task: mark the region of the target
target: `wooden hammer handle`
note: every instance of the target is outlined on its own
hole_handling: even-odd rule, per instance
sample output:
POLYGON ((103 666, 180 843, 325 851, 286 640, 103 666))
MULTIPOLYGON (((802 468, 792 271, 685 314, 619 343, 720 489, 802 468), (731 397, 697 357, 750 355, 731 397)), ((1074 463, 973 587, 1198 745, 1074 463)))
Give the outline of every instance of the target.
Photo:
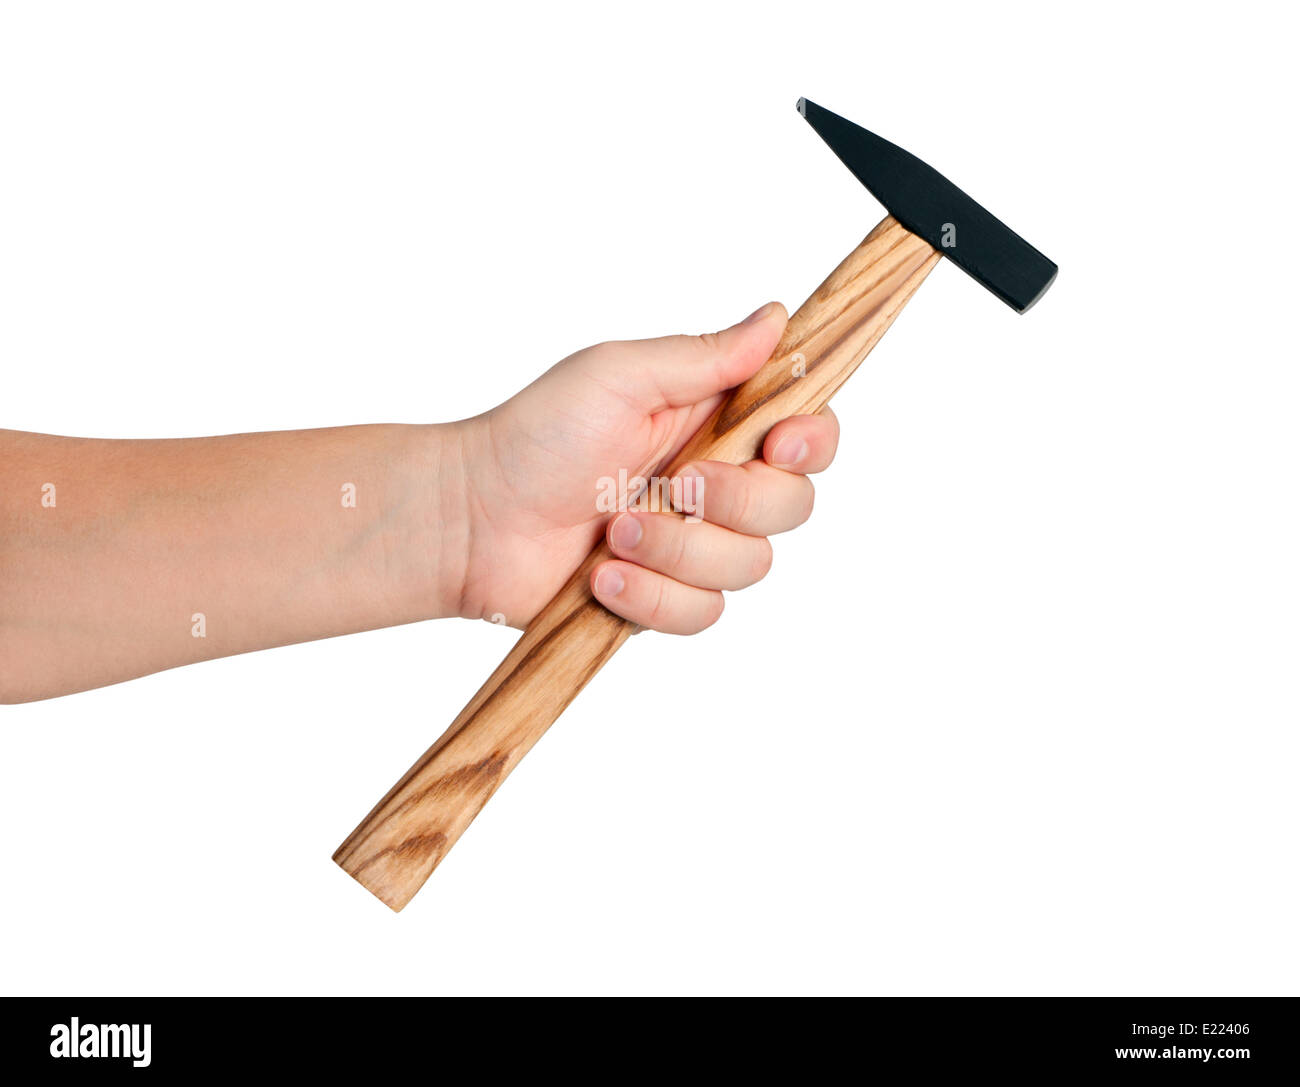
MULTIPOLYGON (((405 906, 517 763, 636 628, 595 601, 590 592, 591 570, 612 555, 602 542, 582 564, 552 601, 535 617, 513 649, 443 735, 374 808, 333 855, 339 865, 395 911, 405 906)), ((717 460, 740 464, 758 456, 768 430, 783 418, 820 411, 884 333, 941 255, 929 245, 887 216, 794 314, 771 359, 748 381, 734 389, 662 476, 669 477, 693 460, 717 460)))

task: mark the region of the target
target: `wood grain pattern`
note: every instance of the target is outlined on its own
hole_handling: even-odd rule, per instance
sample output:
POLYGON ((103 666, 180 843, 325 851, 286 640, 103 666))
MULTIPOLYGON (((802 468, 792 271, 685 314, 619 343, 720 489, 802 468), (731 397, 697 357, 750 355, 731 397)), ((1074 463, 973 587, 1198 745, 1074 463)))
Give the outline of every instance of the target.
MULTIPOLYGON (((602 542, 530 625, 510 653, 442 736, 375 807, 333 855, 337 863, 395 911, 405 906, 517 763, 636 628, 597 604, 589 591, 591 569, 611 555, 602 542)), ((795 313, 772 357, 756 375, 733 391, 661 476, 669 476, 692 460, 705 459, 742 463, 757 457, 769 428, 786 417, 820 411, 868 353, 940 258, 940 253, 887 216, 795 313)))

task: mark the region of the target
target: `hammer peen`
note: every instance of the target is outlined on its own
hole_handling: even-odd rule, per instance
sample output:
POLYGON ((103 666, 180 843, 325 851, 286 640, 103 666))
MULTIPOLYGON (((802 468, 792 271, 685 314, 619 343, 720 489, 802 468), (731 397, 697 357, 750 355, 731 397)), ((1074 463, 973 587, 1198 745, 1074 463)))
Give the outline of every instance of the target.
MULTIPOLYGON (((793 315, 771 359, 752 377, 734 389, 661 475, 671 477, 693 460, 713 460, 741 464, 758 457, 768 429, 786 417, 819 412, 868 354, 942 255, 949 258, 1019 313, 1028 310, 1054 281, 1057 266, 925 163, 900 148, 803 98, 797 109, 850 170, 890 212, 793 315)), ((336 851, 333 860, 389 907, 402 910, 513 768, 636 628, 595 601, 589 587, 593 568, 612 554, 602 541, 526 629, 519 641, 446 731, 405 774, 336 851)))

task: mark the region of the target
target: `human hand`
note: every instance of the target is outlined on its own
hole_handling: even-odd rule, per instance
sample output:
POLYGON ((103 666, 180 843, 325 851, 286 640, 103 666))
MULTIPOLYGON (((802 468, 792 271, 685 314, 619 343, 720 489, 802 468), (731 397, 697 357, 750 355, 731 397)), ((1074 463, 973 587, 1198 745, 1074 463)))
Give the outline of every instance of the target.
POLYGON ((826 469, 835 454, 839 427, 832 413, 790 418, 774 426, 765 439, 761 459, 739 466, 713 462, 692 463, 680 475, 704 478, 699 524, 668 513, 630 510, 611 516, 597 505, 602 481, 648 477, 669 463, 717 407, 725 391, 751 377, 770 356, 786 325, 785 309, 775 302, 721 333, 600 344, 575 353, 493 411, 457 425, 465 508, 465 573, 458 609, 466 617, 499 618, 522 628, 548 601, 604 535, 616 557, 592 570, 592 593, 611 611, 643 627, 679 634, 697 633, 715 622, 723 610, 722 590, 744 589, 767 574, 773 555, 767 536, 799 526, 811 513, 814 487, 806 475, 826 469))
POLYGON ((606 533, 614 556, 593 568, 593 593, 604 606, 639 626, 677 633, 695 633, 719 618, 725 591, 760 580, 772 560, 766 536, 798 526, 812 510, 813 488, 806 475, 829 465, 838 431, 830 414, 786 419, 767 433, 761 459, 748 464, 694 463, 705 489, 690 518, 667 512, 623 512, 627 496, 601 482, 652 476, 673 461, 731 388, 754 374, 769 357, 785 328, 785 310, 775 303, 722 333, 602 344, 570 356, 498 408, 464 422, 413 426, 388 424, 177 439, 86 439, 0 430, 0 704, 54 697, 205 659, 454 614, 527 626, 606 533))

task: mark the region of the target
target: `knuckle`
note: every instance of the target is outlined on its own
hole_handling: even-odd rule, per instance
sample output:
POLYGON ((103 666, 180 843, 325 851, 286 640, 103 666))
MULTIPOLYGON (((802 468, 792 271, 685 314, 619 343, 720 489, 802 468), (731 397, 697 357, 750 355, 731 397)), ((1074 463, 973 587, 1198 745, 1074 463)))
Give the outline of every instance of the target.
POLYGON ((759 538, 751 570, 752 582, 761 581, 770 571, 773 563, 774 555, 773 549, 769 541, 765 538, 759 538))
POLYGON ((739 486, 735 489, 732 510, 733 523, 738 526, 751 527, 759 523, 763 506, 762 489, 752 473, 747 473, 739 486))
POLYGON ((807 485, 803 490, 797 524, 802 525, 810 519, 815 505, 815 486, 808 480, 807 485))
POLYGON ((690 546, 686 523, 675 519, 670 519, 669 523, 672 540, 668 547, 668 563, 673 569, 678 570, 684 569, 690 554, 690 546))
POLYGON ((648 625, 661 629, 665 624, 671 613, 671 604, 668 588, 668 578, 661 576, 655 576, 651 602, 648 611, 648 625))
POLYGON ((693 338, 710 354, 720 352, 721 346, 721 338, 719 334, 715 332, 708 332, 699 334, 693 338))
POLYGON ((714 590, 707 593, 707 601, 692 615, 689 627, 681 632, 688 634, 697 634, 714 625, 722 616, 725 606, 725 599, 722 592, 714 590))

